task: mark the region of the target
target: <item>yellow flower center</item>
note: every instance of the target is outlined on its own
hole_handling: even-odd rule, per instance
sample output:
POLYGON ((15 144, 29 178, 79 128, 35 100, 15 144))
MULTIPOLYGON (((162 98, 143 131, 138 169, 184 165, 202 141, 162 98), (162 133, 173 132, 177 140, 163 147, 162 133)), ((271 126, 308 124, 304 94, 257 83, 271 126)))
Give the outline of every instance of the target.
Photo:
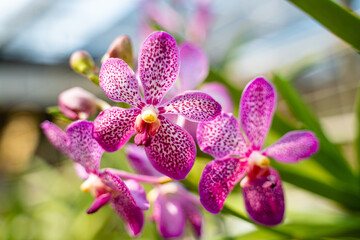
POLYGON ((142 111, 141 116, 143 121, 145 121, 147 123, 153 123, 158 119, 158 115, 156 109, 155 109, 152 107, 145 107, 142 111))
POLYGON ((260 152, 255 151, 249 156, 249 160, 256 165, 263 168, 266 167, 270 165, 270 161, 267 157, 262 155, 260 152))

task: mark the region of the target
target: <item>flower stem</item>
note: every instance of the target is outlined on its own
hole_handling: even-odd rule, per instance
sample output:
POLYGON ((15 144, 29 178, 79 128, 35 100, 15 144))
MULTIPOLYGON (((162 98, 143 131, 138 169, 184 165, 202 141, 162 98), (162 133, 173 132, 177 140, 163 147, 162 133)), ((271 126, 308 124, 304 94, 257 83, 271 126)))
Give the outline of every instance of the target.
POLYGON ((172 181, 172 179, 168 177, 164 176, 159 176, 161 177, 143 175, 137 174, 129 173, 125 171, 119 170, 117 169, 108 168, 104 169, 107 170, 118 176, 122 178, 130 179, 146 183, 161 184, 167 183, 172 181))

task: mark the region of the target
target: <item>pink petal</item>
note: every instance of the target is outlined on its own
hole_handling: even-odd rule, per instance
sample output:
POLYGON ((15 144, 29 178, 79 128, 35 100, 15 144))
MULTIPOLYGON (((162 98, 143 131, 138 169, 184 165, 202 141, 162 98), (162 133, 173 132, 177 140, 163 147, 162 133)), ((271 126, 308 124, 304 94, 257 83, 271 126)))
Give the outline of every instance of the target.
POLYGON ((136 181, 131 179, 124 181, 124 182, 130 191, 133 197, 136 202, 137 206, 142 210, 148 210, 150 206, 150 205, 146 197, 146 193, 144 187, 136 181))
POLYGON ((123 146, 135 132, 134 124, 136 117, 142 112, 138 109, 124 109, 117 107, 112 107, 101 112, 94 121, 94 137, 105 150, 109 152, 112 152, 117 150, 123 146))
POLYGON ((252 150, 260 150, 270 127, 275 108, 276 94, 272 85, 267 81, 263 78, 256 78, 247 85, 242 95, 240 103, 240 119, 241 125, 249 141, 252 145, 252 150))
MULTIPOLYGON (((185 130, 192 136, 194 140, 196 140, 196 136, 197 128, 199 123, 187 120, 183 117, 178 115, 178 119, 177 124, 180 126, 185 130), (181 123, 181 124, 178 123, 182 122, 181 123), (180 120, 179 122, 179 118, 180 120)), ((172 116, 174 116, 173 114, 172 116)))
POLYGON ((202 233, 203 219, 201 211, 198 206, 189 202, 184 202, 183 205, 183 209, 185 209, 185 213, 188 220, 192 226, 195 236, 199 238, 199 236, 200 238, 202 233))
POLYGON ((181 87, 181 92, 188 90, 193 90, 201 83, 205 80, 208 74, 209 70, 209 64, 208 59, 205 53, 201 48, 194 44, 190 43, 182 43, 180 47, 180 63, 181 61, 179 76, 181 87))
POLYGON ((247 167, 247 163, 242 161, 238 158, 228 158, 221 160, 214 160, 207 164, 202 174, 199 185, 199 190, 200 200, 205 209, 212 213, 216 214, 220 212, 222 208, 226 198, 236 184, 242 179, 246 172, 247 167))
POLYGON ((150 161, 146 155, 144 147, 137 146, 136 144, 127 144, 126 148, 126 152, 129 163, 134 171, 140 174, 152 176, 160 176, 161 174, 151 165, 150 161))
POLYGON ((99 210, 99 209, 110 201, 112 196, 111 193, 105 193, 107 194, 103 194, 96 198, 92 204, 87 211, 88 214, 94 213, 99 210))
POLYGON ((67 117, 75 120, 80 119, 84 120, 96 114, 97 107, 96 103, 97 99, 94 95, 87 91, 79 87, 75 87, 62 92, 59 96, 58 102, 60 111, 67 117))
POLYGON ((69 125, 66 130, 69 139, 70 145, 69 143, 69 148, 71 152, 73 160, 78 163, 82 165, 88 172, 96 172, 99 168, 100 161, 104 150, 93 137, 93 132, 94 126, 92 122, 84 121, 76 121, 69 125))
POLYGON ((222 111, 228 113, 229 113, 233 112, 234 104, 231 96, 229 92, 225 86, 223 84, 215 82, 210 82, 212 83, 207 83, 203 85, 199 90, 208 94, 216 100, 222 107, 222 111))
POLYGON ((170 114, 178 114, 192 121, 196 121, 200 122, 205 121, 210 121, 212 120, 221 113, 221 105, 217 102, 209 95, 198 91, 188 91, 183 94, 178 95, 165 105, 163 106, 165 113, 170 114))
POLYGON ((181 205, 180 200, 173 197, 165 196, 160 194, 157 198, 154 204, 155 220, 157 222, 157 226, 158 230, 163 238, 179 237, 183 234, 185 226, 185 215, 181 205))
POLYGON ((54 124, 48 121, 44 121, 41 125, 41 127, 45 135, 48 139, 51 144, 52 144, 59 150, 70 157, 71 157, 71 154, 69 150, 69 141, 67 136, 64 131, 63 131, 58 127, 54 124))
POLYGON ((256 222, 263 225, 271 226, 276 225, 282 222, 284 215, 285 204, 283 190, 281 184, 281 180, 278 174, 274 169, 270 169, 270 175, 266 177, 253 180, 250 183, 246 177, 241 183, 246 209, 251 219, 256 222))
POLYGON ((77 175, 80 179, 85 180, 89 177, 89 173, 86 170, 82 165, 78 163, 74 163, 74 167, 73 165, 75 171, 77 175))
POLYGON ((144 90, 145 99, 147 104, 157 105, 176 80, 179 68, 179 55, 176 41, 170 34, 163 32, 155 32, 148 37, 143 44, 140 51, 139 62, 139 74, 144 90))
POLYGON ((136 236, 140 234, 144 224, 144 216, 142 210, 138 206, 135 200, 130 191, 124 182, 117 176, 108 171, 104 171, 101 175, 102 181, 111 188, 114 192, 118 194, 118 196, 111 200, 111 204, 118 213, 126 222, 128 231, 131 236, 136 236))
POLYGON ((303 159, 309 157, 318 151, 319 147, 319 143, 317 137, 312 132, 308 131, 293 131, 286 134, 279 140, 275 143, 264 150, 264 155, 269 156, 280 162, 289 163, 293 163, 303 159))
POLYGON ((108 97, 112 100, 118 102, 124 102, 129 104, 133 106, 142 106, 142 100, 141 96, 139 92, 139 87, 133 71, 122 59, 114 58, 108 58, 102 66, 100 71, 99 78, 100 78, 99 83, 100 86, 108 97))
POLYGON ((196 154, 196 147, 193 139, 191 135, 178 126, 172 123, 163 116, 160 115, 159 118, 161 122, 161 125, 156 135, 152 138, 149 146, 145 148, 147 156, 154 167, 160 172, 176 180, 180 180, 185 178, 191 169, 194 163, 196 154))
MULTIPOLYGON (((212 121, 199 123, 197 131, 197 139, 199 147, 202 151, 211 155, 215 158, 222 158, 234 152, 239 142, 246 143, 242 136, 239 129, 239 125, 237 119, 231 114, 223 113, 212 121)), ((247 149, 243 149, 244 151, 243 153, 239 152, 239 155, 244 156, 247 149)))

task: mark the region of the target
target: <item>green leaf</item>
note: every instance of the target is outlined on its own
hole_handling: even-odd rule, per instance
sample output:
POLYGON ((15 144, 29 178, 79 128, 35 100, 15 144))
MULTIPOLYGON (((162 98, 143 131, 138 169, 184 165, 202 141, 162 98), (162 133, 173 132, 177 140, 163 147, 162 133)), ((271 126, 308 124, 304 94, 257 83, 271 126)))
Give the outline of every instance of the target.
POLYGON ((288 81, 284 79, 277 75, 274 75, 274 82, 278 90, 295 116, 304 124, 306 128, 314 132, 319 140, 320 142, 320 149, 318 153, 313 156, 314 160, 319 164, 325 169, 340 180, 346 182, 355 183, 355 178, 346 160, 337 147, 328 140, 323 131, 318 120, 288 81))
POLYGON ((358 176, 360 181, 360 85, 357 91, 356 107, 355 112, 356 112, 357 126, 357 136, 355 140, 355 149, 357 154, 358 168, 358 176))
POLYGON ((354 13, 344 8, 333 1, 329 0, 288 0, 292 3, 316 20, 325 27, 333 33, 349 44, 354 48, 360 52, 360 18, 354 13))

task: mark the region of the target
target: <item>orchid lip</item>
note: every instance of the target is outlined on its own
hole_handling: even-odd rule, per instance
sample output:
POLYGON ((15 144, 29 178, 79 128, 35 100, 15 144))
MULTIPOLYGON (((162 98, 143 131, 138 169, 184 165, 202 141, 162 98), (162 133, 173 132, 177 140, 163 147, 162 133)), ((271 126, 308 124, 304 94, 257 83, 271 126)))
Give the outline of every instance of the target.
POLYGON ((92 193, 92 195, 96 197, 102 194, 103 193, 112 191, 102 182, 102 180, 96 175, 91 173, 88 178, 84 181, 80 187, 80 189, 84 192, 88 192, 92 193))
POLYGON ((147 123, 154 123, 158 118, 158 110, 152 106, 150 104, 149 106, 145 106, 142 110, 141 115, 142 120, 146 122, 147 123))

